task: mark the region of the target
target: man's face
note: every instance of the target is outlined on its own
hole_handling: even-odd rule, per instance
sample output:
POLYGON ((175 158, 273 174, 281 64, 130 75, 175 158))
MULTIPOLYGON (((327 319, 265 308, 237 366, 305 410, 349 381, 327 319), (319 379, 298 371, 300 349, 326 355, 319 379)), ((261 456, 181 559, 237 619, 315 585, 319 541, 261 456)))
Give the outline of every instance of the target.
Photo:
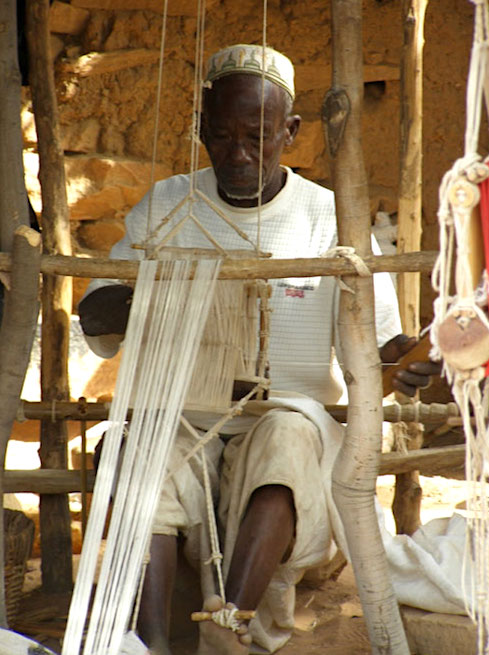
MULTIPOLYGON (((205 91, 201 135, 217 178, 219 194, 230 204, 237 206, 256 206, 259 193, 260 129, 261 116, 262 84, 261 77, 245 74, 236 74, 215 80, 211 89, 205 91)), ((262 202, 267 202, 279 192, 284 182, 284 172, 280 169, 279 162, 284 146, 292 143, 301 119, 297 116, 286 116, 285 95, 282 89, 265 79, 264 98, 262 188, 262 202)))

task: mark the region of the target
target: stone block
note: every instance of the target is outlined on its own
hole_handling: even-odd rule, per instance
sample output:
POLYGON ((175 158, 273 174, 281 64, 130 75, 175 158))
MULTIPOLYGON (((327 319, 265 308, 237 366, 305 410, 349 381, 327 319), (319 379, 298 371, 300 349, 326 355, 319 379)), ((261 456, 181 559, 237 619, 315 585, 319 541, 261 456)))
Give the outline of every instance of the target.
POLYGON ((98 221, 86 221, 82 222, 77 232, 77 237, 79 242, 82 246, 92 250, 97 250, 103 252, 108 252, 114 244, 120 240, 125 235, 125 230, 123 221, 119 219, 103 219, 98 221))
POLYGON ((142 48, 130 50, 123 49, 105 53, 95 52, 89 53, 73 59, 67 59, 60 63, 59 68, 60 72, 73 74, 83 77, 108 73, 113 73, 125 69, 145 65, 150 65, 158 63, 160 57, 160 53, 157 49, 152 50, 142 48))
MULTIPOLYGON (((132 206, 138 201, 150 187, 151 163, 138 161, 79 155, 65 158, 65 167, 67 183, 68 201, 71 211, 71 220, 87 220, 123 218, 132 206)), ((162 179, 171 175, 171 170, 165 165, 157 164, 155 168, 155 179, 162 179)))
MULTIPOLYGON (((72 0, 72 5, 76 7, 81 7, 86 9, 120 11, 133 10, 146 11, 148 10, 157 13, 162 13, 163 3, 159 0, 72 0)), ((172 16, 196 16, 196 5, 195 0, 168 0, 167 15, 172 16)), ((219 0, 206 0, 206 10, 208 10, 214 5, 218 4, 219 0)))
POLYGON ((75 122, 63 127, 62 132, 62 147, 64 151, 87 153, 94 153, 97 149, 97 145, 100 132, 100 125, 94 117, 88 119, 75 122))
POLYGON ((49 19, 49 28, 51 32, 65 34, 76 35, 80 34, 83 30, 89 17, 89 12, 85 9, 77 7, 67 3, 55 0, 50 8, 49 19))
POLYGON ((474 655, 477 651, 477 627, 468 616, 464 616, 429 612, 415 608, 405 606, 400 609, 410 649, 412 655, 474 655))

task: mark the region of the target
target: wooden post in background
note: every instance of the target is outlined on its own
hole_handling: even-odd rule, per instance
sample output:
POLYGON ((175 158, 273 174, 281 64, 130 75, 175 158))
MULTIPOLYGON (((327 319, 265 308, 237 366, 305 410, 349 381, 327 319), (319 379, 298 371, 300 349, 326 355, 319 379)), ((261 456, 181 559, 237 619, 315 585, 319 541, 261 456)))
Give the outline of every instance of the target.
MULTIPOLYGON (((71 255, 71 241, 64 168, 64 159, 59 135, 57 102, 49 46, 49 0, 27 0, 27 18, 30 70, 30 81, 38 141, 40 168, 39 174, 42 196, 42 229, 44 253, 71 255)), ((71 278, 44 274, 42 295, 41 392, 43 401, 69 400, 68 363, 68 352, 72 293, 71 278)), ((72 589, 71 522, 67 495, 48 495, 40 497, 40 516, 43 589, 48 592, 64 592, 72 589)), ((67 469, 67 427, 65 422, 47 420, 42 422, 40 455, 42 468, 67 469)))
MULTIPOLYGON (((401 60, 400 111, 400 172, 397 253, 419 251, 421 247, 422 223, 422 153, 424 20, 428 0, 402 0, 403 44, 401 60)), ((396 482, 393 509, 397 532, 410 535, 419 527, 422 492, 418 470, 396 476, 396 482)), ((398 296, 403 332, 411 336, 419 337, 420 325, 420 273, 399 273, 398 278, 398 296)), ((416 423, 393 425, 396 444, 404 443, 407 450, 421 448, 423 440, 423 427, 416 423)), ((413 402, 401 394, 396 394, 398 402, 413 402)))

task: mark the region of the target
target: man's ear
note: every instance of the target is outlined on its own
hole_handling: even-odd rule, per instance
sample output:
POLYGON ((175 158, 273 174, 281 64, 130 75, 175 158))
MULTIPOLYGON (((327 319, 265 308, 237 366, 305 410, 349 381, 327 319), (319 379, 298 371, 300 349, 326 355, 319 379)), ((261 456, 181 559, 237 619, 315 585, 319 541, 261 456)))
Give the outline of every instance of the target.
POLYGON ((292 115, 287 117, 286 122, 286 131, 285 146, 290 146, 294 141, 299 130, 300 125, 302 120, 300 115, 292 115))

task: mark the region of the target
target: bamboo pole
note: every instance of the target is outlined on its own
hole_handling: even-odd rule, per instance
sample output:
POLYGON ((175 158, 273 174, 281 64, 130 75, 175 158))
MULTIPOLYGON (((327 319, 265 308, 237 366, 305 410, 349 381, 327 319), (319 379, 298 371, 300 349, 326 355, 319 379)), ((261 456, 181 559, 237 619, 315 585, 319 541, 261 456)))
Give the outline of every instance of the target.
MULTIPOLYGON (((58 112, 50 53, 49 12, 49 0, 28 0, 26 9, 30 63, 30 81, 38 142, 40 166, 40 180, 43 204, 42 219, 44 253, 71 255, 71 239, 64 169, 64 156, 61 146, 58 123, 58 112)), ((42 400, 69 400, 68 351, 72 293, 71 280, 65 277, 44 274, 42 293, 41 388, 42 400)), ((67 495, 43 495, 40 499, 40 516, 43 589, 47 592, 64 592, 72 589, 71 522, 67 495)), ((67 469, 67 431, 65 422, 44 421, 41 425, 41 438, 40 455, 41 467, 67 469)))
MULTIPOLYGON (((345 259, 337 257, 324 257, 319 258, 259 259, 224 260, 220 270, 219 279, 273 279, 285 277, 296 277, 358 275, 354 266, 345 259)), ((46 275, 54 275, 131 280, 136 280, 140 262, 134 261, 105 259, 58 255, 43 255, 41 259, 41 272, 46 275)), ((413 252, 402 255, 378 255, 366 254, 363 259, 372 273, 386 272, 418 271, 426 273, 431 272, 438 255, 438 251, 427 251, 425 252, 413 252)), ((0 272, 7 272, 11 270, 11 258, 8 253, 0 252, 0 272)))
MULTIPOLYGON (((354 293, 341 292, 339 321, 340 337, 349 401, 348 422, 344 441, 333 468, 332 491, 343 524, 373 653, 379 655, 408 655, 409 651, 395 595, 389 576, 388 566, 378 526, 374 503, 375 486, 379 468, 382 415, 381 411, 382 391, 379 356, 375 336, 373 278, 367 277, 348 277, 346 281, 354 293)), ((354 247, 362 258, 370 252, 370 218, 367 182, 361 147, 361 117, 363 90, 362 67, 362 0, 332 0, 333 85, 325 98, 323 109, 331 158, 340 244, 354 247)))
MULTIPOLYGON (((401 58, 400 93, 400 172, 397 249, 399 253, 418 251, 421 246, 422 222, 422 132, 424 19, 428 0, 402 0, 403 46, 401 58)), ((418 472, 414 470, 396 476, 395 492, 392 509, 398 533, 412 535, 422 522, 420 516, 422 493, 418 472)), ((420 329, 420 273, 404 273, 398 274, 398 297, 403 333, 418 337, 420 329)), ((423 427, 419 424, 412 422, 395 426, 396 442, 405 444, 408 450, 420 448, 423 442, 423 427)), ((398 401, 408 403, 415 401, 401 394, 396 394, 398 401)))

